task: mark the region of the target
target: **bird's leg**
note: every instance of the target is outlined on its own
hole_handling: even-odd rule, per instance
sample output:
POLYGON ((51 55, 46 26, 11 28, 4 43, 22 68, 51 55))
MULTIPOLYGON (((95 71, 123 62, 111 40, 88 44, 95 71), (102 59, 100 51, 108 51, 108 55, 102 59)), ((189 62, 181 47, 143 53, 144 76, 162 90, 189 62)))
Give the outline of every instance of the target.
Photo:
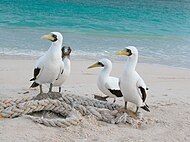
MULTIPOLYGON (((52 99, 57 99, 61 97, 62 96, 61 93, 57 92, 52 92, 53 85, 54 84, 50 83, 50 89, 49 87, 48 97, 52 99)), ((61 90, 60 89, 60 91, 61 91, 61 90)))
POLYGON ((127 111, 127 102, 125 102, 125 108, 127 111))
MULTIPOLYGON (((135 113, 132 111, 127 109, 127 102, 125 102, 125 104, 124 108, 122 108, 118 109, 118 113, 126 113, 131 116, 131 117, 136 118, 136 113, 135 113)), ((138 106, 136 111, 137 112, 139 107, 138 106)))
POLYGON ((125 104, 124 108, 122 108, 118 109, 118 113, 128 113, 127 106, 127 102, 125 102, 125 104))
POLYGON ((39 85, 40 89, 40 94, 42 94, 43 93, 42 86, 43 85, 39 85))
POLYGON ((34 100, 41 100, 47 97, 47 95, 44 95, 47 93, 43 93, 42 86, 42 84, 39 84, 40 92, 37 96, 34 97, 34 100))
POLYGON ((59 87, 59 93, 61 93, 61 87, 59 87))
POLYGON ((135 114, 137 114, 139 107, 137 105, 137 108, 135 112, 135 114))
POLYGON ((52 91, 53 84, 51 82, 50 85, 49 92, 53 92, 52 91))
POLYGON ((130 110, 128 110, 128 113, 132 118, 137 119, 137 113, 139 108, 138 106, 135 112, 130 110))

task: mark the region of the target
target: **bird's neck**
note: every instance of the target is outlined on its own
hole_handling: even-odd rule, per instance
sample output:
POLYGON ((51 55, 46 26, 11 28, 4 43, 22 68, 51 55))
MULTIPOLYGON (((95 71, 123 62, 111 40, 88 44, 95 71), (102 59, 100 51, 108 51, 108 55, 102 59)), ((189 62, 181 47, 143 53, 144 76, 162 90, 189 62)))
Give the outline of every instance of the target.
POLYGON ((100 78, 105 78, 109 77, 110 74, 112 69, 112 66, 107 66, 103 68, 99 75, 100 78))
POLYGON ((70 61, 69 56, 68 58, 67 56, 63 58, 64 66, 66 68, 70 68, 70 61))
MULTIPOLYGON (((66 55, 62 56, 62 58, 63 62, 65 58, 66 59, 70 61, 70 55, 66 55)), ((62 52, 62 54, 63 54, 63 53, 62 52)))
POLYGON ((125 70, 128 72, 133 71, 135 71, 138 60, 138 56, 132 56, 134 57, 129 57, 125 66, 125 70))
POLYGON ((62 40, 57 40, 56 42, 52 42, 52 45, 50 46, 57 46, 55 47, 62 46, 62 40))
POLYGON ((54 58, 60 59, 61 58, 61 54, 62 42, 58 41, 57 42, 53 42, 51 46, 48 51, 48 53, 52 55, 53 59, 54 58))

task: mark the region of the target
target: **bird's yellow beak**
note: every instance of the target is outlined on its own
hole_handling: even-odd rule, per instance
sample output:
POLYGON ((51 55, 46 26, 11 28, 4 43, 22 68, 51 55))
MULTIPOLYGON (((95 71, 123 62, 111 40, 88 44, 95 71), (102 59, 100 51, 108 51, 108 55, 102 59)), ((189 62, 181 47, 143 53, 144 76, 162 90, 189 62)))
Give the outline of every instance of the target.
POLYGON ((88 67, 88 69, 98 67, 103 67, 98 63, 100 62, 96 62, 96 63, 88 67))
POLYGON ((131 54, 124 49, 119 51, 115 54, 118 55, 129 56, 131 54))
POLYGON ((52 41, 54 40, 54 36, 53 38, 52 34, 47 34, 49 35, 44 35, 40 38, 43 39, 44 39, 52 41))

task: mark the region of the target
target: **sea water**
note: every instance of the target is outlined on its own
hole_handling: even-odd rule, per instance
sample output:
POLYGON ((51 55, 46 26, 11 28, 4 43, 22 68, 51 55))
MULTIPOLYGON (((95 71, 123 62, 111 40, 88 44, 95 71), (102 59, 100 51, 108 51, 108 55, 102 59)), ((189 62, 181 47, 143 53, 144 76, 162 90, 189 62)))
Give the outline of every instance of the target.
POLYGON ((157 63, 180 67, 190 68, 190 0, 0 0, 0 54, 21 55, 33 55, 38 56, 43 54, 47 50, 50 45, 50 42, 39 39, 44 34, 46 34, 52 31, 58 31, 62 33, 64 37, 64 44, 69 45, 73 48, 73 58, 90 58, 99 59, 97 58, 107 57, 116 60, 124 60, 126 59, 115 56, 115 52, 127 46, 132 45, 137 47, 139 51, 140 62, 157 63))

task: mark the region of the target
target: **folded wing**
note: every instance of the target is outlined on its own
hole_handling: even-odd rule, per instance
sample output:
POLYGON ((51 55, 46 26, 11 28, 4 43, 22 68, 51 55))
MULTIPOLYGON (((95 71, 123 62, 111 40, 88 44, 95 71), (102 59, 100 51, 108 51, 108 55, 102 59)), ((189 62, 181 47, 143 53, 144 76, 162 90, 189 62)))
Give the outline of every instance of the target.
POLYGON ((106 82, 106 87, 111 93, 117 97, 122 97, 123 96, 120 89, 119 84, 119 79, 114 77, 110 77, 107 83, 106 82))

